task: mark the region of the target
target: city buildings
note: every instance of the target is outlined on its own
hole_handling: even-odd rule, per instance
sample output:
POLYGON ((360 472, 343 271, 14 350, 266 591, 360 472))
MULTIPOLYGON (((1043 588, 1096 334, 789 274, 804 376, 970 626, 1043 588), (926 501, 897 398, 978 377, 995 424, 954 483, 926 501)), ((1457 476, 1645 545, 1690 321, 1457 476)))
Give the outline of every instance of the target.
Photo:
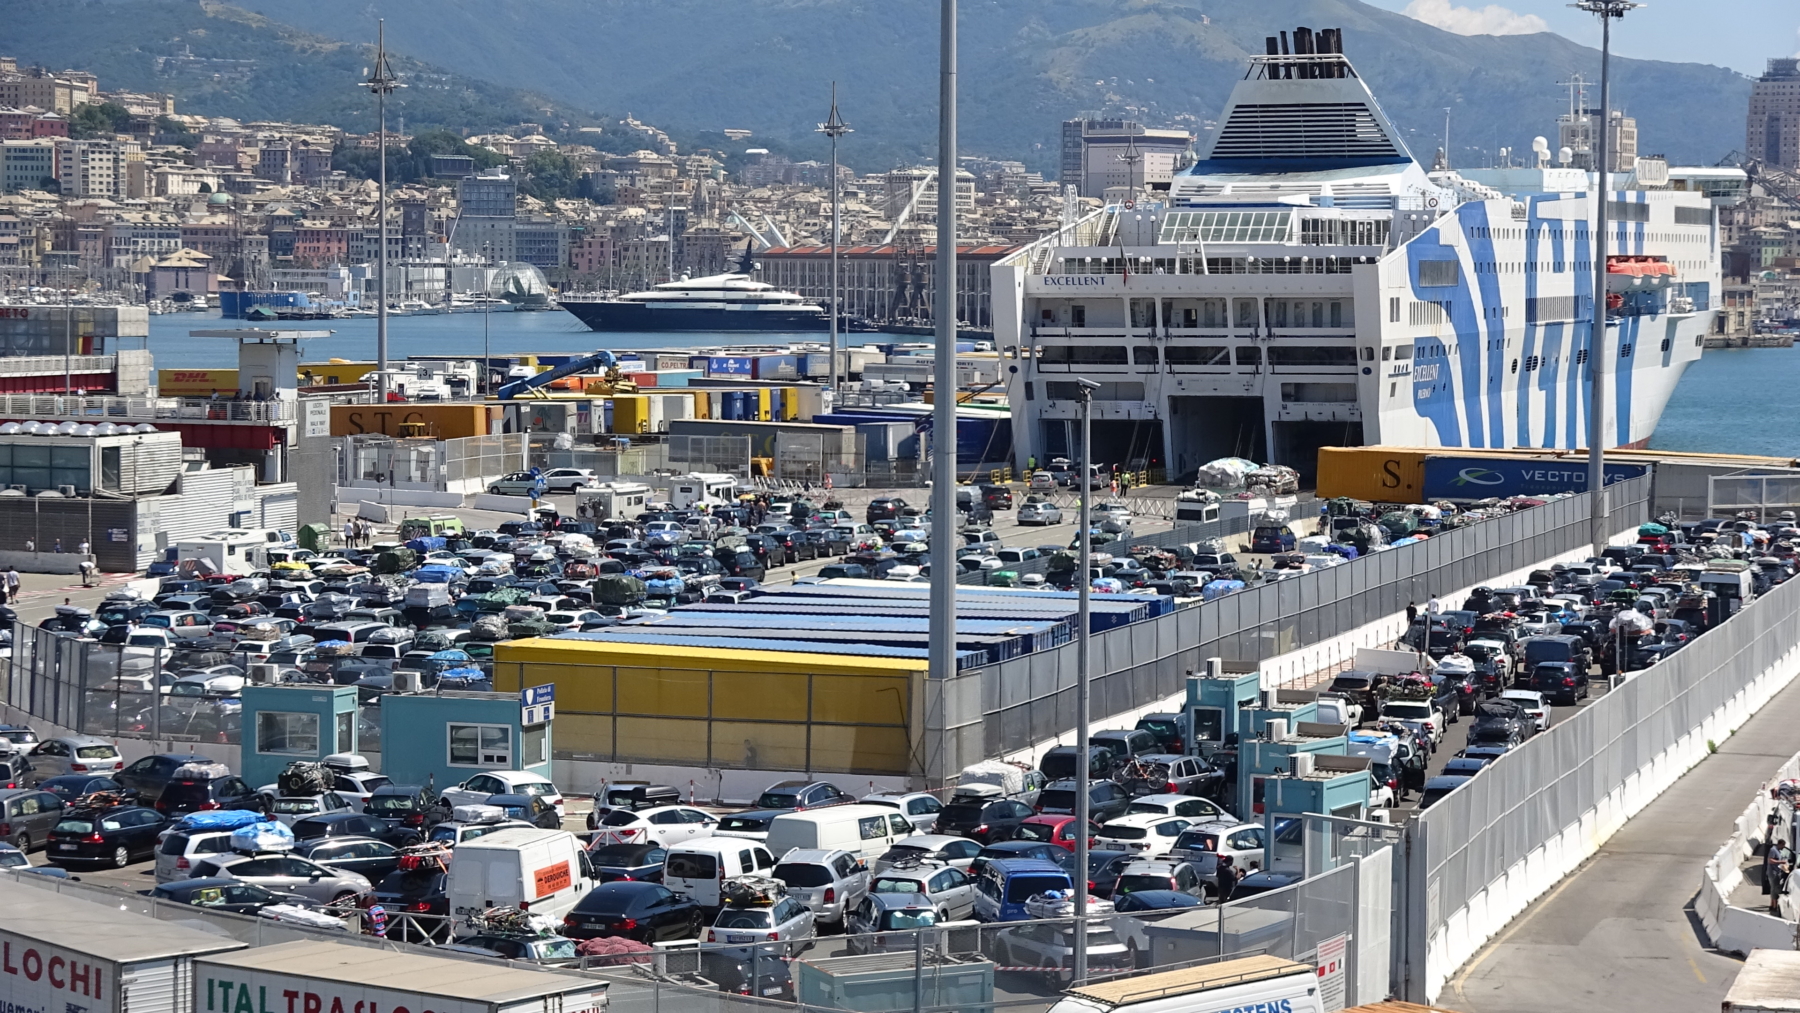
POLYGON ((1074 186, 1081 197, 1102 198, 1109 187, 1145 187, 1156 183, 1166 187, 1175 173, 1193 162, 1194 135, 1184 130, 1148 128, 1134 121, 1114 119, 1070 119, 1062 124, 1060 182, 1074 186))
POLYGON ((1800 170, 1800 58, 1774 58, 1769 60, 1767 71, 1752 84, 1747 121, 1745 154, 1751 160, 1791 170, 1800 170))

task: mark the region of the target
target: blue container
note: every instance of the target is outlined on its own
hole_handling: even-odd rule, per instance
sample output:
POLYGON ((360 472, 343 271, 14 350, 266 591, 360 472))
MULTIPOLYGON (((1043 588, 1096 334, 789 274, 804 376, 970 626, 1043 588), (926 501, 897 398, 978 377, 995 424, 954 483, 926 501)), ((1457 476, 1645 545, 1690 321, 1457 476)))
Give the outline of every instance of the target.
MULTIPOLYGON (((1493 497, 1538 496, 1587 491, 1588 474, 1585 459, 1571 462, 1515 458, 1464 456, 1430 456, 1425 459, 1421 492, 1424 499, 1474 500, 1493 497)), ((1605 479, 1608 485, 1646 474, 1648 465, 1606 464, 1605 479)))
POLYGON ((799 377, 799 359, 797 355, 784 355, 760 356, 755 358, 752 376, 759 380, 795 379, 799 377))
POLYGON ((724 416, 726 420, 745 420, 744 408, 745 394, 740 391, 728 391, 723 394, 724 416))

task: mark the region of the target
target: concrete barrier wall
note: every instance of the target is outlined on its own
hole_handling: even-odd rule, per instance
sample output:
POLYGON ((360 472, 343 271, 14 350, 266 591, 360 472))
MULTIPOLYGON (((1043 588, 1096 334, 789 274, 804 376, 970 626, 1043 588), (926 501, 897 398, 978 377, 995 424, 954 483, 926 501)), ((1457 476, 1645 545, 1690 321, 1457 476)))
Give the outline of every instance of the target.
POLYGON ((1478 779, 1439 802, 1414 824, 1413 896, 1418 907, 1408 913, 1407 999, 1434 1001, 1449 978, 1528 905, 1554 887, 1639 812, 1800 674, 1800 646, 1793 643, 1792 627, 1800 608, 1800 581, 1780 586, 1701 640, 1700 645, 1638 674, 1587 708, 1504 757, 1478 779))
POLYGON ((1713 946, 1728 953, 1745 954, 1756 948, 1796 949, 1796 923, 1761 911, 1730 905, 1730 896, 1744 882, 1742 867, 1766 841, 1767 819, 1777 805, 1770 790, 1775 784, 1800 772, 1800 754, 1785 762, 1772 778, 1762 784, 1734 824, 1733 833, 1716 854, 1702 867, 1700 888, 1695 900, 1695 910, 1713 946))
POLYGON ((19 550, 0 550, 0 571, 12 567, 23 573, 71 575, 79 574, 81 560, 94 559, 93 555, 85 556, 77 555, 74 551, 75 545, 66 545, 69 551, 61 553, 47 552, 27 552, 19 550))

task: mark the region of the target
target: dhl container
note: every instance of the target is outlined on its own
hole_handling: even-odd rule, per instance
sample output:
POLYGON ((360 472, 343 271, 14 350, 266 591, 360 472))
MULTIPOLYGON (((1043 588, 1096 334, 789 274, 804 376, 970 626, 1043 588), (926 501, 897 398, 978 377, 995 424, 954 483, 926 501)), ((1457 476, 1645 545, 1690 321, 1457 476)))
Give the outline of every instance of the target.
POLYGON ((210 397, 216 394, 236 394, 239 389, 239 370, 232 369, 159 369, 157 383, 158 395, 166 397, 210 397))
POLYGON ((607 760, 700 766, 909 774, 913 767, 910 745, 922 717, 915 713, 929 665, 924 658, 756 650, 690 645, 606 642, 590 634, 568 634, 550 638, 529 638, 495 645, 495 689, 506 692, 547 684, 556 685, 558 750, 607 760))
POLYGON ((1424 461, 1430 452, 1424 449, 1380 446, 1361 447, 1322 447, 1318 453, 1317 496, 1323 499, 1346 497, 1373 502, 1422 503, 1424 461))
POLYGON ((613 406, 613 432, 620 434, 633 434, 650 432, 651 421, 650 417, 649 400, 646 395, 616 395, 612 398, 613 406))
POLYGON ((363 376, 377 368, 377 362, 358 362, 340 359, 332 359, 321 363, 301 363, 297 375, 301 383, 325 385, 349 384, 360 382, 363 376))
POLYGON ((489 435, 492 430, 492 419, 500 407, 481 404, 442 404, 391 403, 383 404, 331 406, 331 436, 370 434, 401 436, 401 423, 424 423, 426 436, 440 440, 489 435))

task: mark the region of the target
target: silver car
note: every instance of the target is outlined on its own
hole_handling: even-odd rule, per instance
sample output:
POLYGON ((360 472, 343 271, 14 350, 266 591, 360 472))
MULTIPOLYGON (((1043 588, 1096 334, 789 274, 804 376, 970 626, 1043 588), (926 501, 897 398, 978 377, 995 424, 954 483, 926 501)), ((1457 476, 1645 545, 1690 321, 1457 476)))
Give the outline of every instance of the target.
POLYGON ((863 796, 862 803, 898 809, 919 833, 927 832, 935 825, 938 813, 943 807, 943 802, 935 796, 924 792, 879 792, 863 796))
POLYGON ((921 834, 898 840, 874 862, 874 870, 879 873, 896 864, 917 860, 927 860, 967 871, 982 847, 979 843, 968 838, 941 834, 921 834))
POLYGON ((291 828, 299 820, 317 816, 360 811, 334 790, 321 795, 303 796, 283 796, 275 798, 270 804, 269 810, 273 819, 291 828))
POLYGON ((1060 508, 1050 502, 1026 502, 1019 507, 1015 520, 1020 525, 1052 525, 1062 523, 1063 518, 1060 508))
POLYGON ((974 881, 962 870, 931 862, 903 862, 879 873, 869 887, 871 894, 921 894, 927 896, 937 911, 939 922, 959 920, 973 917, 975 892, 974 881))
POLYGON ((794 955, 806 941, 817 935, 814 914, 794 896, 782 896, 771 905, 744 907, 727 906, 721 909, 705 936, 706 943, 727 944, 708 951, 739 959, 747 959, 753 956, 794 955))
POLYGON ((38 781, 70 774, 113 775, 123 767, 123 760, 117 748, 107 740, 91 736, 77 735, 50 738, 38 743, 28 754, 33 777, 38 781))
MULTIPOLYGON (((1002 929, 996 934, 993 952, 995 959, 1003 965, 1061 969, 1044 972, 1052 987, 1059 987, 1072 980, 1074 963, 1074 927, 1066 922, 1031 922, 1017 927, 1002 929)), ((1136 962, 1135 955, 1106 922, 1092 921, 1087 931, 1086 950, 1090 973, 1132 970, 1136 962)))
POLYGON ((192 878, 224 877, 252 883, 279 894, 303 897, 321 904, 359 900, 372 892, 372 886, 366 878, 354 872, 332 869, 306 859, 286 854, 259 854, 247 856, 223 855, 194 863, 192 878))
POLYGON ((795 849, 787 853, 775 866, 770 875, 786 885, 789 896, 798 900, 810 909, 819 923, 841 925, 847 912, 869 893, 870 873, 855 855, 842 850, 795 849))

